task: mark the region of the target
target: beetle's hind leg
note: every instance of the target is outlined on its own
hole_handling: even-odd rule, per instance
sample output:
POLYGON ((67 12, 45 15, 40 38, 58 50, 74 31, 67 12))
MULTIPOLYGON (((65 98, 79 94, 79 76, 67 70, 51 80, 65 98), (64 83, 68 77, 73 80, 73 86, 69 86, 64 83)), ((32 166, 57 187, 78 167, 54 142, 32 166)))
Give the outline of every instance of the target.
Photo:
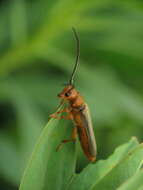
POLYGON ((63 144, 70 142, 75 142, 77 137, 77 129, 78 128, 74 127, 72 132, 71 139, 69 139, 61 141, 61 143, 57 146, 56 151, 57 151, 61 148, 63 144))

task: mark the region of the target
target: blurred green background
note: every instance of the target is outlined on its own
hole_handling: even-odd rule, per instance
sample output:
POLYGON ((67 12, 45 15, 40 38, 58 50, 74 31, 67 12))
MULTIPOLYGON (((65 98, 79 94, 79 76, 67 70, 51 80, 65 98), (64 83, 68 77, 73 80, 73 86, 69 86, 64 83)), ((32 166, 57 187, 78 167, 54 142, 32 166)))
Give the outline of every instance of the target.
POLYGON ((98 159, 104 159, 108 157, 118 145, 127 142, 131 136, 137 136, 140 142, 143 140, 142 128, 143 126, 143 57, 143 2, 140 0, 126 0, 122 1, 118 0, 49 0, 1 0, 0 3, 0 186, 2 190, 17 189, 20 181, 23 170, 35 143, 42 129, 48 120, 48 115, 54 112, 59 102, 57 95, 63 88, 63 83, 66 83, 71 73, 75 60, 75 42, 71 28, 75 26, 78 32, 81 44, 81 48, 80 65, 75 80, 76 87, 84 97, 90 108, 94 126, 98 147, 98 159))

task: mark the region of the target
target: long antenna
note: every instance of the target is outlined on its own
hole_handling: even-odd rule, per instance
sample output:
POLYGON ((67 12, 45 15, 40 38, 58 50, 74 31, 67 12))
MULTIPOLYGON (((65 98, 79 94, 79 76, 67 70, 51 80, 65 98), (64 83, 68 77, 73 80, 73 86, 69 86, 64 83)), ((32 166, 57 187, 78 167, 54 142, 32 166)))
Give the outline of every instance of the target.
POLYGON ((72 27, 73 32, 76 40, 76 61, 74 66, 73 71, 70 78, 69 83, 71 85, 73 85, 73 81, 75 73, 79 64, 80 49, 80 44, 78 36, 76 31, 74 27, 72 27))

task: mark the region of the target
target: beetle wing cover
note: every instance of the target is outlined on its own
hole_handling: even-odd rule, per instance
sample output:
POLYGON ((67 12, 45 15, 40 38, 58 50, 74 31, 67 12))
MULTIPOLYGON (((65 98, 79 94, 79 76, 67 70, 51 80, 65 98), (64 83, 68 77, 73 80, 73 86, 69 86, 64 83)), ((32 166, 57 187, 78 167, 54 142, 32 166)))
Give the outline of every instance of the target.
POLYGON ((92 123, 90 112, 87 104, 85 104, 85 108, 81 111, 81 118, 83 122, 83 126, 86 130, 88 138, 89 143, 90 151, 93 156, 96 156, 97 152, 97 149, 95 137, 93 128, 92 123))

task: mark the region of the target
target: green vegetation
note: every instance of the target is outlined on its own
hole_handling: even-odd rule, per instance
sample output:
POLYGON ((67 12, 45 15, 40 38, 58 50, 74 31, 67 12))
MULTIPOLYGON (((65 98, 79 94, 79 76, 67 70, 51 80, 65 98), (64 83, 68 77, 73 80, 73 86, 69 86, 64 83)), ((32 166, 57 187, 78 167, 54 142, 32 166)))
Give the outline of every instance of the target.
POLYGON ((55 0, 51 1, 43 0, 39 1, 17 0, 12 1, 2 0, 0 2, 0 180, 0 186, 4 189, 16 189, 19 185, 22 177, 21 190, 34 189, 67 189, 92 190, 109 188, 113 190, 117 188, 121 190, 134 188, 135 189, 143 188, 141 183, 143 178, 141 167, 143 154, 142 146, 134 138, 130 140, 132 136, 136 136, 139 142, 143 141, 142 129, 143 123, 143 91, 142 87, 143 79, 143 21, 143 3, 139 0, 127 0, 123 1, 103 0, 75 0, 55 0), (71 73, 75 60, 75 42, 71 28, 76 27, 80 38, 81 46, 80 65, 75 80, 75 85, 84 97, 90 108, 98 147, 98 160, 96 164, 89 164, 82 152, 79 145, 67 144, 56 154, 55 148, 61 140, 66 139, 70 136, 72 126, 71 122, 52 120, 48 122, 49 118, 49 114, 54 112, 59 104, 59 100, 56 96, 63 88, 62 84, 66 83, 71 73), (120 147, 114 152, 115 148, 123 143, 127 143, 120 147), (48 121, 47 127, 42 128, 48 121), (34 148, 31 159, 29 158, 34 148))

